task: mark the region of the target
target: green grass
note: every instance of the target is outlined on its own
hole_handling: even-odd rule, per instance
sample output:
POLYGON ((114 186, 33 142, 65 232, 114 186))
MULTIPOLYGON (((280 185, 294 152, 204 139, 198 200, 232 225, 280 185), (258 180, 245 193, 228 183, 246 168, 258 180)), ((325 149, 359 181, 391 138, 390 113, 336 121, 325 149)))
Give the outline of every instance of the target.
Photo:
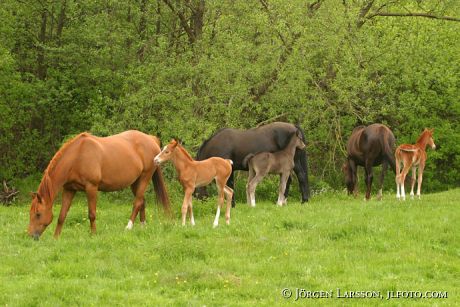
MULTIPOLYGON (((142 229, 137 221, 132 232, 124 231, 131 209, 131 198, 125 193, 100 196, 97 211, 97 235, 90 235, 85 199, 81 196, 76 199, 70 211, 59 240, 53 239, 56 217, 39 242, 34 241, 26 235, 29 205, 25 201, 10 207, 0 206, 0 304, 9 306, 100 305, 264 305, 295 304, 356 305, 459 305, 460 255, 460 210, 458 204, 460 189, 447 192, 423 195, 423 200, 398 202, 388 193, 382 202, 353 199, 341 193, 333 193, 316 196, 309 204, 301 205, 291 200, 287 207, 279 208, 269 201, 260 201, 254 209, 240 203, 232 211, 231 226, 226 226, 222 215, 219 228, 211 229, 215 210, 214 201, 193 203, 197 225, 182 227, 179 222, 180 199, 176 195, 174 202, 176 217, 173 221, 167 220, 150 200, 147 209, 148 225, 142 229), (280 293, 283 288, 297 289, 335 291, 368 290, 381 292, 384 299, 305 299, 294 302, 294 298, 284 299, 280 293), (386 291, 427 291, 435 290, 448 292, 448 299, 398 299, 386 300, 386 291)), ((58 203, 54 209, 55 218, 61 208, 58 203)), ((147 199, 154 198, 150 192, 147 199)))

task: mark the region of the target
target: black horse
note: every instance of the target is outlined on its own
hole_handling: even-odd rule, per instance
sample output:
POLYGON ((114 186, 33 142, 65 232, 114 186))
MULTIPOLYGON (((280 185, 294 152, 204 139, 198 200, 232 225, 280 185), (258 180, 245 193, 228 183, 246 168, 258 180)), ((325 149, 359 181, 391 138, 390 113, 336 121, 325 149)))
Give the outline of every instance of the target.
MULTIPOLYGON (((196 160, 203 160, 215 156, 233 160, 233 168, 232 173, 227 183, 228 187, 234 188, 234 170, 248 170, 247 165, 243 165, 244 158, 249 154, 256 154, 260 152, 274 152, 283 149, 288 143, 293 134, 299 131, 302 137, 302 141, 306 143, 304 133, 300 127, 289 123, 279 122, 275 122, 263 126, 246 130, 242 130, 227 128, 222 129, 217 132, 202 144, 198 151, 196 160)), ((302 203, 308 201, 309 193, 307 159, 306 151, 297 149, 294 158, 295 163, 294 170, 297 176, 302 196, 302 203)), ((197 189, 198 197, 203 197, 207 191, 203 188, 197 189)), ((285 196, 287 198, 291 180, 290 176, 286 185, 285 196)), ((235 207, 235 202, 232 198, 232 206, 235 207)))
POLYGON ((366 193, 366 201, 370 198, 371 187, 373 178, 373 172, 372 167, 382 164, 382 170, 380 178, 380 189, 377 197, 380 201, 382 197, 382 190, 384 178, 389 163, 394 172, 395 170, 395 161, 394 154, 395 138, 391 130, 383 124, 374 124, 367 126, 360 126, 355 128, 352 132, 347 144, 347 159, 343 167, 348 193, 357 196, 357 167, 362 165, 365 169, 365 180, 367 188, 366 193))

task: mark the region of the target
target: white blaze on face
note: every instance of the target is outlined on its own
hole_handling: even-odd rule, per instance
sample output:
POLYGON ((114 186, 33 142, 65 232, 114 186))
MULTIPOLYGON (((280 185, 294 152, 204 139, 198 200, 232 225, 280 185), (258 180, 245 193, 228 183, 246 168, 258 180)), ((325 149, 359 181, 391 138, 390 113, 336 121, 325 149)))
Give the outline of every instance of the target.
POLYGON ((162 159, 160 157, 164 152, 167 148, 167 144, 166 146, 164 146, 161 152, 154 158, 154 162, 158 164, 162 162, 162 159))

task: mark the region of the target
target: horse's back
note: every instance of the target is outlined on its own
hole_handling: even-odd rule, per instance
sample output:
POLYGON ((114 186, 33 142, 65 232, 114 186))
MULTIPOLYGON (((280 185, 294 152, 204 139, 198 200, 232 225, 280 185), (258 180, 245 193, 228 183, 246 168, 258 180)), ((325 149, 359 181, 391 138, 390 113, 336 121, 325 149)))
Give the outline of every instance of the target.
POLYGON ((155 167, 153 160, 155 154, 159 153, 159 147, 153 137, 138 131, 127 131, 116 135, 105 137, 89 136, 81 140, 78 149, 78 158, 75 163, 74 169, 77 175, 99 186, 101 190, 111 191, 120 189, 131 184, 143 173, 153 174, 155 167))
POLYGON ((234 163, 234 169, 245 169, 242 162, 247 155, 265 151, 270 152, 278 151, 286 146, 290 135, 298 129, 294 124, 280 122, 276 122, 270 124, 246 130, 228 128, 222 129, 205 142, 201 146, 197 156, 198 161, 214 156, 225 158, 232 159, 234 163))
POLYGON ((366 127, 362 126, 356 127, 353 131, 347 143, 347 152, 349 157, 355 160, 360 165, 364 165, 365 159, 370 159, 374 161, 374 165, 380 164, 383 158, 391 159, 395 141, 392 131, 386 126, 382 124, 372 124, 366 127))

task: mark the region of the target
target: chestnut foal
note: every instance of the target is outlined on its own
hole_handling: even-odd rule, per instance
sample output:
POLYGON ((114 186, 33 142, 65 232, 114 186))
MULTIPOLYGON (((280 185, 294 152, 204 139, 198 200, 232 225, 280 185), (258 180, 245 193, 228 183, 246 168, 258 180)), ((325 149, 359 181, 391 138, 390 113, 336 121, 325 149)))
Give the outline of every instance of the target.
POLYGON ((228 179, 232 172, 232 160, 214 157, 201 161, 195 161, 185 149, 173 138, 169 144, 165 146, 161 152, 154 158, 154 162, 158 165, 166 161, 171 160, 175 167, 178 174, 179 180, 185 192, 181 213, 182 213, 182 225, 185 225, 187 211, 189 212, 191 224, 195 225, 192 206, 192 194, 196 187, 201 187, 209 184, 215 178, 218 191, 218 205, 213 227, 217 227, 220 215, 220 211, 224 201, 224 193, 227 200, 227 204, 225 216, 227 225, 230 221, 230 215, 231 201, 233 194, 233 190, 226 185, 228 179))
POLYGON ((433 139, 433 129, 428 129, 426 128, 419 137, 415 145, 409 144, 403 144, 398 147, 395 152, 396 164, 396 178, 397 192, 396 196, 398 200, 401 198, 405 201, 405 194, 404 181, 411 167, 412 167, 411 190, 410 194, 411 198, 414 198, 414 189, 416 178, 416 168, 419 167, 418 176, 417 196, 420 198, 423 173, 427 157, 426 152, 426 146, 429 145, 434 150, 436 146, 433 139), (400 163, 403 162, 403 169, 401 173, 400 169, 400 163))

